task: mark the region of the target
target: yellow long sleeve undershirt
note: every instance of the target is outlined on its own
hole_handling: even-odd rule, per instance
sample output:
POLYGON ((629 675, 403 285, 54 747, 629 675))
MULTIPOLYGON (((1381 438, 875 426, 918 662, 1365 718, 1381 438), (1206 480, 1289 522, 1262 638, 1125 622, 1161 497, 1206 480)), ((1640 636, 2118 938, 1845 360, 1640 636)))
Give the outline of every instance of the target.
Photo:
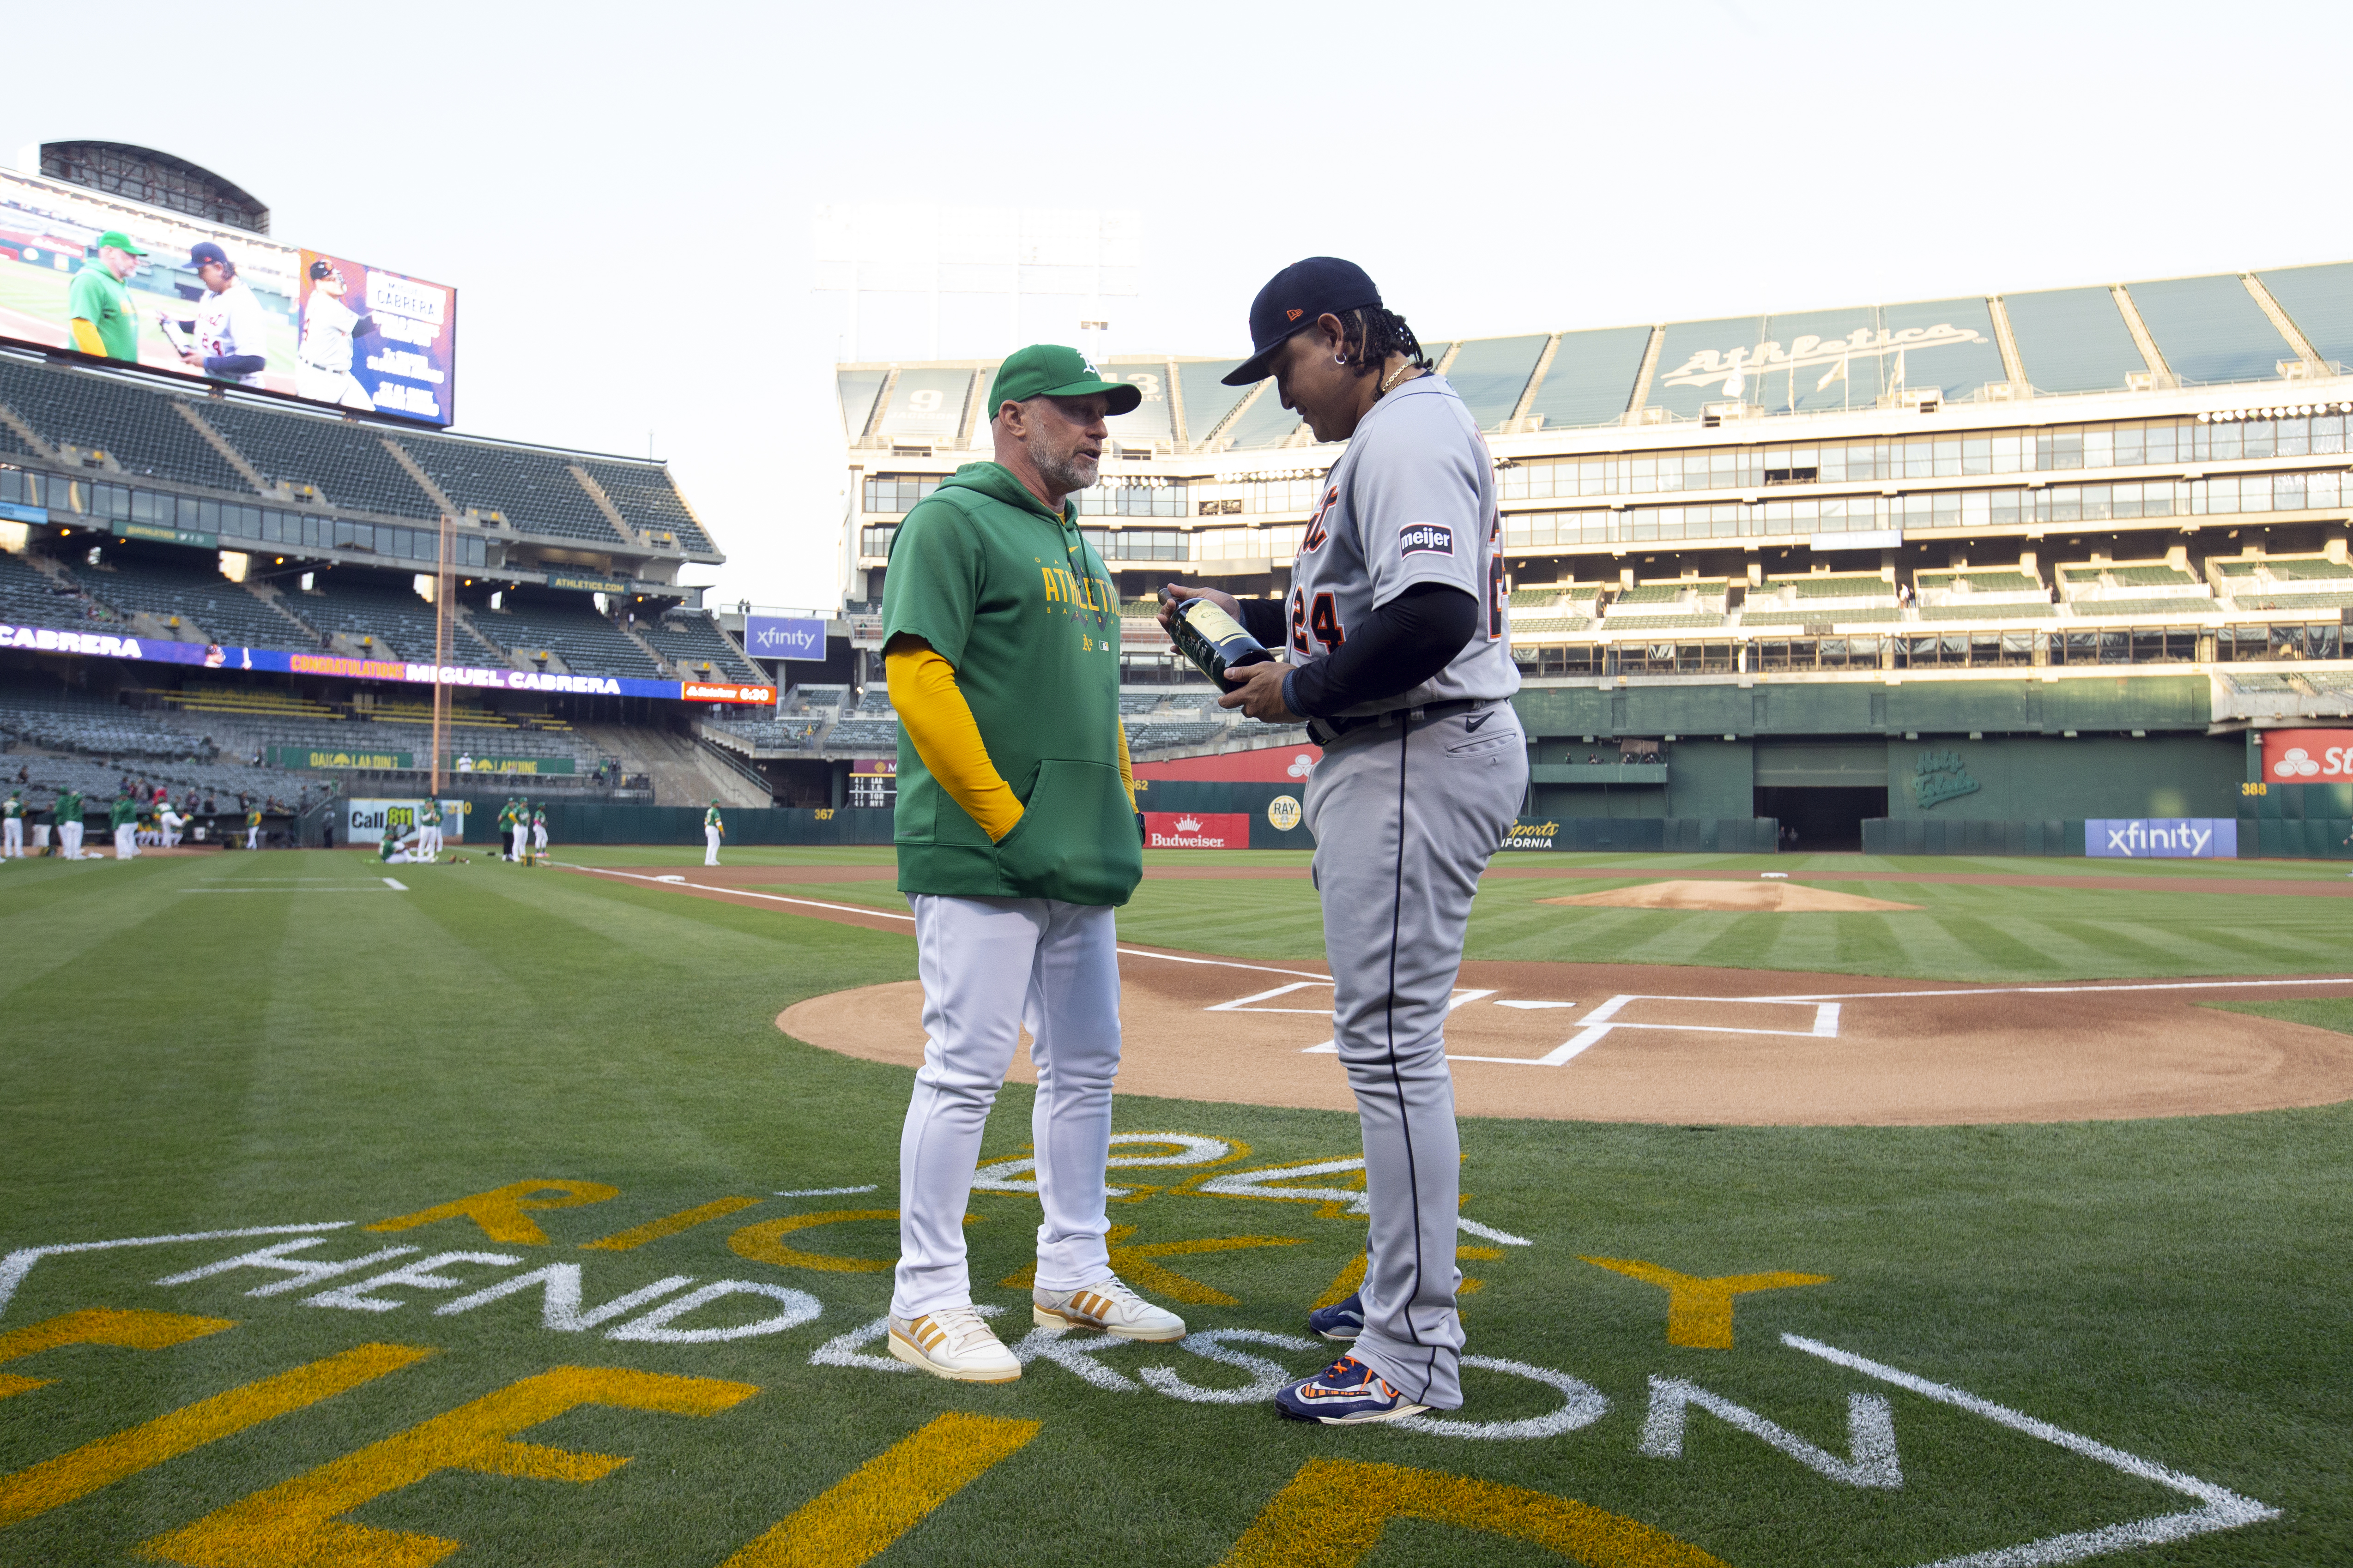
MULTIPOLYGON (((969 706, 957 685, 954 666, 931 647, 919 646, 886 654, 885 671, 890 699, 927 770, 952 799, 979 824, 993 842, 1001 841, 1021 820, 1025 809, 989 757, 969 706)), ((1119 731, 1119 763, 1123 785, 1134 809, 1134 780, 1123 726, 1119 731)))
POLYGON ((94 323, 83 318, 74 318, 69 323, 76 348, 85 353, 105 358, 107 351, 94 323))

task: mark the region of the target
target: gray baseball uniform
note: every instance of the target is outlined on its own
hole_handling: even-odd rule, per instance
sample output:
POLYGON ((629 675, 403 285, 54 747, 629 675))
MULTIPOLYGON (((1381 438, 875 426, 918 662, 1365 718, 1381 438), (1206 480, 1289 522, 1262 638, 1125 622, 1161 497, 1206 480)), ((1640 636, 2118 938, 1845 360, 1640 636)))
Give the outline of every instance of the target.
POLYGON ((1305 805, 1335 988, 1335 1040, 1360 1109, 1370 1216, 1361 1333, 1349 1352, 1417 1403, 1444 1409, 1460 1407, 1459 1359, 1464 1338, 1455 1306, 1459 1141, 1442 1033, 1478 879, 1520 808, 1528 778, 1525 736, 1509 701, 1520 681, 1510 654, 1499 560, 1500 523, 1491 458, 1474 421, 1444 379, 1427 374, 1386 394, 1359 424, 1300 543, 1287 610, 1293 663, 1324 658, 1345 640, 1347 629, 1415 584, 1441 583, 1469 591, 1482 607, 1478 631, 1451 662, 1421 687, 1345 710, 1342 717, 1390 716, 1338 736, 1312 773, 1305 805), (1425 705, 1478 703, 1435 716, 1413 716, 1425 705))

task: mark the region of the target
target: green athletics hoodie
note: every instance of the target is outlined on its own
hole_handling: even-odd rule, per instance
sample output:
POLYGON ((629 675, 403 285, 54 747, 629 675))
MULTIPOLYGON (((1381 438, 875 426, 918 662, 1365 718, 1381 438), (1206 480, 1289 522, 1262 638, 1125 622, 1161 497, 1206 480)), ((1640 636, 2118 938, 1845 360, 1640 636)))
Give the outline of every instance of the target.
POLYGON ((1045 899, 1091 905, 1124 905, 1142 876, 1140 838, 1119 771, 1120 626, 1116 589, 1098 553, 1083 541, 1069 502, 1060 515, 1046 509, 1010 471, 991 461, 963 466, 908 514, 893 539, 884 594, 884 641, 902 633, 921 638, 952 665, 993 764, 1025 805, 1022 820, 998 844, 932 778, 902 726, 900 738, 894 832, 902 892, 1045 899))

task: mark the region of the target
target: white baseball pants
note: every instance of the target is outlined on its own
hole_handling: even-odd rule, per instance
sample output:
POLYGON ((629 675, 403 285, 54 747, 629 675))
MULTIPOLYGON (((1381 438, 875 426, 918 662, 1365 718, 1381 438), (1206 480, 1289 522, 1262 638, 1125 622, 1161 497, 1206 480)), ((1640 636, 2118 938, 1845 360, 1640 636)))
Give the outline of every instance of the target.
POLYGON ((543 857, 548 847, 548 836, 546 828, 543 825, 534 824, 532 834, 534 854, 543 857))
POLYGON ((261 829, 259 826, 251 826, 248 827, 246 847, 249 850, 257 850, 259 847, 259 837, 261 829))
POLYGON ((132 824, 125 824, 114 829, 113 837, 116 858, 122 859, 135 858, 138 852, 136 826, 132 824))
POLYGON ((49 847, 51 840, 51 825, 45 823, 36 823, 34 828, 34 849, 46 855, 49 847))
POLYGON ((1458 1369, 1464 1335, 1456 1304, 1460 1142, 1443 1036, 1478 879, 1514 820, 1528 780, 1525 737, 1508 701, 1419 722, 1368 726, 1338 738, 1312 773, 1303 814, 1317 844, 1314 862, 1335 989, 1335 1041, 1360 1111, 1369 1213, 1366 1274, 1360 1293, 1365 1327, 1348 1352, 1417 1402, 1445 1410, 1461 1406, 1458 1369))
POLYGON ((161 829, 160 839, 162 847, 174 847, 180 843, 180 829, 185 820, 177 814, 167 812, 159 818, 161 829))
POLYGON ((902 1131, 901 1152, 901 1242, 891 1311, 903 1319, 972 1302, 963 1225, 987 1121, 1027 1024, 1038 1080, 1032 1128, 1043 1221, 1038 1229, 1037 1285, 1049 1289, 1077 1289, 1107 1275, 1105 1173, 1112 1118, 1111 1093, 1120 1057, 1119 985, 1113 908, 1049 900, 913 894, 927 1043, 902 1131))
POLYGON ((517 824, 512 832, 512 858, 518 862, 525 860, 527 853, 528 829, 526 825, 517 824))
POLYGON ((721 828, 705 826, 706 853, 705 867, 715 867, 720 864, 718 857, 722 836, 721 828))
POLYGON ((5 837, 0 837, 0 854, 11 858, 24 858, 23 833, 23 821, 21 817, 11 817, 5 820, 5 837))
POLYGON ((82 845, 85 825, 78 821, 69 821, 58 825, 58 842, 63 858, 75 860, 82 858, 82 845))

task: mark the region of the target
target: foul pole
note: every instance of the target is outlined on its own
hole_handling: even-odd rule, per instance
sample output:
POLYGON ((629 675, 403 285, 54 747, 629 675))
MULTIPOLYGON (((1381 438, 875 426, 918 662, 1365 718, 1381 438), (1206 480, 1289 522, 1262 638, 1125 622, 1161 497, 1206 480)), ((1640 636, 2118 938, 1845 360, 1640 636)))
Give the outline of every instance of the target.
POLYGON ((435 584, 436 635, 429 789, 437 802, 441 791, 449 696, 442 673, 448 666, 454 584, 450 560, 452 517, 445 510, 439 517, 435 584))

